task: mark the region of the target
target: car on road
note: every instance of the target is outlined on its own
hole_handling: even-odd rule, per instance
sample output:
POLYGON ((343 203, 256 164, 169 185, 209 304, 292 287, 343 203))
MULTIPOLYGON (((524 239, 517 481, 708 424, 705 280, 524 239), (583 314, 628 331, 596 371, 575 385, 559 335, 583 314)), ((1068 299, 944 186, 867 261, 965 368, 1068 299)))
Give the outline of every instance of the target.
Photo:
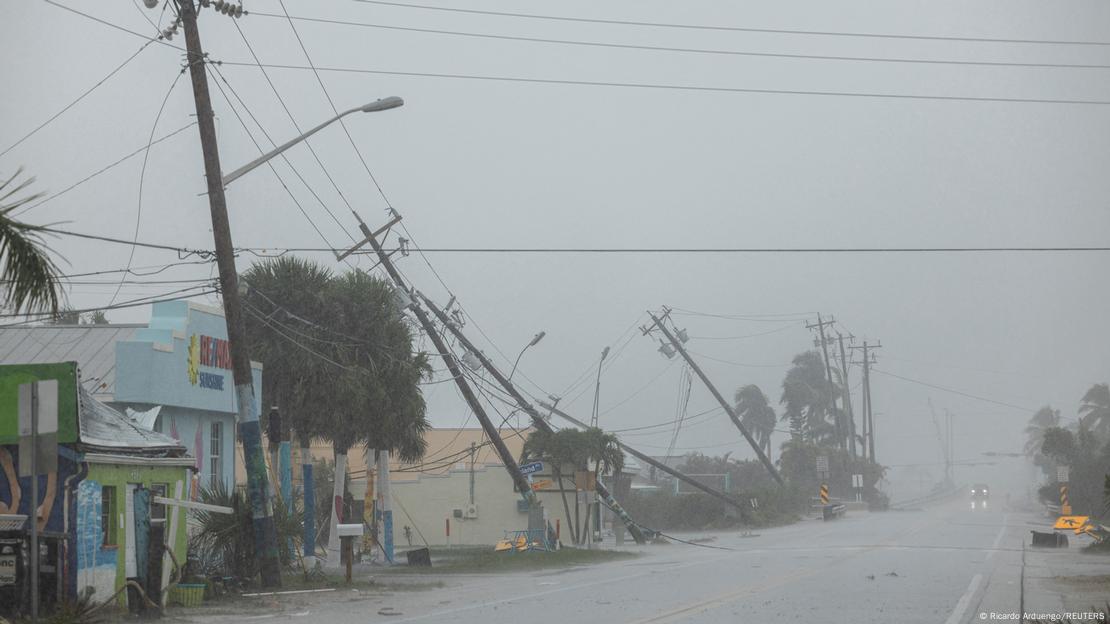
POLYGON ((982 509, 987 509, 990 495, 988 484, 978 483, 972 486, 971 491, 971 510, 982 509))

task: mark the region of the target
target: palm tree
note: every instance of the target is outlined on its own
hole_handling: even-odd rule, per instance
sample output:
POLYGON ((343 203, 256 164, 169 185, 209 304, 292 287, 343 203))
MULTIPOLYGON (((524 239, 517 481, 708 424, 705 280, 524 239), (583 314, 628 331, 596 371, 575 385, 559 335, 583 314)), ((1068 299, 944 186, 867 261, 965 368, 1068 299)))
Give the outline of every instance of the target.
POLYGON ((59 271, 56 265, 50 258, 40 235, 44 228, 27 224, 15 219, 13 212, 41 197, 42 193, 16 197, 35 181, 33 177, 12 185, 22 172, 21 168, 8 180, 0 180, 0 281, 7 286, 3 290, 2 301, 13 313, 26 312, 40 312, 57 313, 61 298, 58 291, 59 271))
POLYGON ((788 372, 782 384, 783 392, 780 401, 785 407, 782 418, 790 423, 792 435, 797 439, 802 439, 824 445, 835 444, 835 428, 830 419, 834 417, 829 409, 838 393, 837 388, 829 383, 825 375, 824 363, 818 351, 808 351, 795 356, 792 367, 788 372))
POLYGON ((1101 439, 1106 440, 1110 435, 1110 386, 1104 383, 1094 385, 1084 394, 1079 408, 1080 422, 1081 427, 1091 431, 1101 439))
POLYGON ((1046 405, 1034 413, 1024 431, 1027 436, 1027 440, 1024 446, 1024 452, 1029 458, 1040 454, 1045 431, 1051 428, 1058 427, 1061 419, 1059 410, 1055 410, 1046 405))
POLYGON ((284 256, 257 263, 242 274, 241 280, 248 288, 243 300, 247 338, 252 356, 265 364, 262 395, 267 407, 277 405, 282 415, 281 439, 288 439, 293 432, 300 447, 303 490, 304 548, 306 557, 315 558, 316 512, 312 456, 309 450, 312 440, 319 437, 325 412, 322 407, 335 385, 335 369, 316 354, 331 347, 336 337, 317 322, 326 318, 326 291, 333 274, 329 269, 305 259, 284 256))
MULTIPOLYGON (((336 458, 336 474, 340 474, 348 450, 356 443, 366 443, 368 447, 395 452, 404 460, 417 461, 427 449, 424 434, 429 427, 420 382, 432 373, 426 354, 413 352, 413 335, 403 315, 397 308, 394 289, 391 284, 362 271, 354 270, 332 279, 328 289, 329 321, 343 338, 334 347, 336 364, 345 368, 339 388, 330 400, 336 420, 329 425, 323 436, 331 441, 336 458)), ((336 478, 336 495, 341 497, 340 478, 336 478)), ((329 555, 334 544, 329 543, 329 555)))
POLYGON ((742 423, 753 435, 767 456, 771 457, 771 439, 777 420, 775 412, 764 393, 755 385, 747 385, 737 390, 734 396, 735 406, 742 423))
POLYGON ((569 465, 575 470, 590 471, 590 463, 594 466, 592 471, 595 482, 601 472, 619 475, 624 465, 624 455, 614 434, 608 434, 598 428, 588 428, 584 430, 565 429, 554 432, 536 430, 531 433, 522 450, 522 461, 545 460, 551 464, 553 477, 559 484, 568 526, 576 543, 583 543, 589 529, 589 516, 587 515, 585 527, 580 527, 576 512, 573 523, 562 483, 562 469, 569 465))

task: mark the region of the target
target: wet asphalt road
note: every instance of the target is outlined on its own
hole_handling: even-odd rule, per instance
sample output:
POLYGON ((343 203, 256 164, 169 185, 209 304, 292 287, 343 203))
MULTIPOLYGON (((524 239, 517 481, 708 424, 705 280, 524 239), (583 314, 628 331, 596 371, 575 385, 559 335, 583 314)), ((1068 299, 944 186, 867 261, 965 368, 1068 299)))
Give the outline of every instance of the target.
MULTIPOLYGON (((357 600, 338 595, 304 607, 273 615, 274 620, 294 619, 335 624, 374 622, 479 622, 491 624, 607 622, 615 624, 820 621, 862 623, 897 622, 954 624, 959 622, 997 621, 990 613, 1017 613, 1022 599, 1023 544, 1031 528, 1047 521, 1033 514, 970 510, 962 501, 930 510, 870 514, 863 512, 835 521, 806 520, 791 526, 760 531, 756 537, 742 537, 736 533, 719 533, 711 544, 719 549, 674 544, 636 548, 645 554, 637 559, 568 570, 531 572, 510 576, 443 577, 445 588, 357 600), (379 615, 383 607, 400 615, 379 615)), ((1024 553, 1028 568, 1044 576, 1066 573, 1079 553, 1024 553)), ((1060 597, 1026 585, 1025 611, 1061 609, 1060 597)))

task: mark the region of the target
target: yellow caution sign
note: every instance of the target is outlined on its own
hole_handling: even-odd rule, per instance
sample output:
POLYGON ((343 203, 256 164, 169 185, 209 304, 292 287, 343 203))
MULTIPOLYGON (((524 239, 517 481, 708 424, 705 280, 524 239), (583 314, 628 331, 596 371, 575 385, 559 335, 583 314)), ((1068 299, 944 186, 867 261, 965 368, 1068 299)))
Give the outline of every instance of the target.
POLYGON ((829 504, 829 486, 826 484, 821 484, 819 492, 821 503, 823 506, 829 504))
POLYGON ((1070 516, 1072 510, 1068 495, 1068 485, 1062 484, 1060 487, 1060 496, 1061 514, 1064 516, 1070 516))
POLYGON ((1076 516, 1066 515, 1064 516, 1060 516, 1056 521, 1053 528, 1059 530, 1065 530, 1072 529, 1078 532, 1089 523, 1089 516, 1076 516))

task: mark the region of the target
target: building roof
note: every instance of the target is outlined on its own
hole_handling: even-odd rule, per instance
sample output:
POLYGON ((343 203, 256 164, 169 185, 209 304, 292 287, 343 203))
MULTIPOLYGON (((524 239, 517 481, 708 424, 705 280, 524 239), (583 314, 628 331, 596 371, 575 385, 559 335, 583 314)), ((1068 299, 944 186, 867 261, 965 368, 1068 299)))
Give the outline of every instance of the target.
POLYGON ((131 339, 137 331, 147 326, 138 324, 108 324, 104 325, 50 325, 0 328, 0 364, 25 364, 76 361, 80 369, 82 386, 100 400, 112 400, 115 390, 116 352, 115 343, 131 339))
POLYGON ((137 423, 118 411, 95 399, 90 392, 83 387, 78 388, 79 401, 80 443, 85 449, 118 454, 142 454, 171 457, 184 455, 186 449, 176 440, 168 436, 142 427, 137 423))

